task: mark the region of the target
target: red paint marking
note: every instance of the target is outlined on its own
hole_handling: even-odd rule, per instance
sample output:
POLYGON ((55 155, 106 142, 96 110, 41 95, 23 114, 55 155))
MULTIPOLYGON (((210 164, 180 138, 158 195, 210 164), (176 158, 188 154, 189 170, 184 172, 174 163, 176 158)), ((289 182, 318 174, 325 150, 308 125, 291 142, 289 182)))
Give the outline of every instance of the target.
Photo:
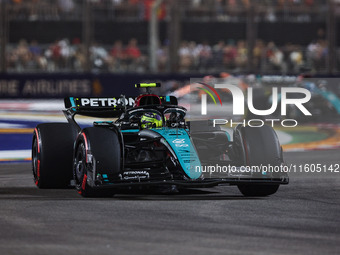
POLYGON ((10 102, 6 103, 2 103, 0 104, 0 108, 6 110, 28 110, 33 107, 31 106, 34 104, 28 103, 13 103, 10 102))
POLYGON ((82 187, 81 185, 82 190, 85 190, 86 180, 87 180, 87 176, 85 173, 84 176, 82 183, 82 187))
POLYGON ((31 158, 24 159, 20 158, 10 158, 8 159, 0 159, 0 162, 12 162, 19 161, 17 162, 24 161, 31 161, 31 158))
POLYGON ((37 136, 37 141, 38 153, 40 153, 39 139, 38 131, 35 127, 36 138, 37 136))
POLYGON ((35 185, 38 186, 40 177, 40 160, 38 160, 37 163, 37 174, 36 178, 35 185))
POLYGON ((222 107, 222 102, 220 97, 216 90, 211 86, 205 83, 201 82, 198 83, 208 87, 209 89, 213 91, 218 98, 220 102, 220 103, 222 107))
POLYGON ((40 178, 40 160, 38 160, 37 163, 37 178, 40 178))
POLYGON ((88 146, 87 139, 85 133, 82 133, 82 134, 84 138, 86 150, 88 150, 88 146))
POLYGON ((85 133, 82 133, 83 137, 84 137, 85 145, 85 149, 86 157, 85 161, 87 164, 87 156, 88 146, 87 139, 85 133))

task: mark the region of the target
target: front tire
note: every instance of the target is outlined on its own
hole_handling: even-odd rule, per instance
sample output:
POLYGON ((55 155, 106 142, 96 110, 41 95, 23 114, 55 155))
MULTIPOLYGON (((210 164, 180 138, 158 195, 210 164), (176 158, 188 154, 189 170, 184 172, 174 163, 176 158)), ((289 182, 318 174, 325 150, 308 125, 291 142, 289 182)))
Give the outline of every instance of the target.
POLYGON ((120 173, 122 158, 121 148, 117 134, 113 131, 109 129, 96 127, 85 128, 78 137, 76 144, 76 148, 74 156, 73 173, 78 193, 84 197, 110 197, 114 195, 114 189, 107 189, 93 188, 95 180, 94 179, 94 175, 106 173, 107 175, 120 173), (91 152, 90 156, 86 155, 91 152))
POLYGON ((238 187, 240 191, 244 196, 249 197, 260 196, 260 197, 272 195, 272 194, 276 193, 279 187, 279 185, 269 185, 251 184, 241 184, 243 185, 238 185, 238 187))
MULTIPOLYGON (((254 127, 245 126, 247 127, 238 126, 234 132, 234 139, 236 152, 239 157, 240 162, 245 166, 265 166, 263 165, 280 166, 283 164, 282 151, 278 138, 273 128, 268 126, 254 127)), ((279 184, 256 184, 249 183, 245 184, 239 184, 238 187, 241 193, 245 196, 266 196, 274 194, 279 189, 279 184)), ((262 173, 258 173, 253 177, 259 179, 263 178, 262 173)), ((276 178, 273 174, 272 178, 276 178)))
POLYGON ((75 150, 74 167, 74 172, 76 183, 76 188, 79 194, 85 197, 91 197, 95 195, 95 191, 89 186, 87 182, 88 178, 88 172, 87 168, 89 167, 86 162, 86 150, 84 142, 80 142, 77 147, 76 152, 75 150))

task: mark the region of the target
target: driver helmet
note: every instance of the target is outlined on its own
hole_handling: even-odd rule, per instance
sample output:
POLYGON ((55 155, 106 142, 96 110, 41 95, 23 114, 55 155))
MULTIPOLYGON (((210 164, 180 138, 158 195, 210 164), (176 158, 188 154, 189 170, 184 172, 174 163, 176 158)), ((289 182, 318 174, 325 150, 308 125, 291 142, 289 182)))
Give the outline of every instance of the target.
POLYGON ((145 113, 141 118, 141 128, 159 128, 163 126, 163 124, 162 117, 159 115, 155 113, 145 113))

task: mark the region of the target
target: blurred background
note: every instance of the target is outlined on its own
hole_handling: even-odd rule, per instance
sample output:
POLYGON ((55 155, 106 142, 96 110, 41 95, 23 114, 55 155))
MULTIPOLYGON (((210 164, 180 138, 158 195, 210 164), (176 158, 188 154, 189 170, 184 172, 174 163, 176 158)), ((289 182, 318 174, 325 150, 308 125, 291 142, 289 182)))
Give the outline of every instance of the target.
POLYGON ((1 71, 9 73, 97 72, 110 73, 196 73, 200 74, 220 72, 224 71, 238 73, 246 72, 288 74, 297 74, 305 70, 317 74, 339 74, 340 54, 340 40, 336 35, 340 12, 340 0, 184 0, 6 0, 1 0, 1 71))
MULTIPOLYGON (((340 82, 337 78, 340 74, 340 39, 337 35, 340 23, 340 0, 145 0, 0 0, 0 135, 2 152, 18 148, 24 149, 28 159, 32 128, 39 122, 64 120, 61 111, 63 107, 62 98, 68 96, 133 96, 139 93, 133 85, 139 82, 162 82, 161 95, 175 95, 182 99, 187 92, 181 89, 190 83, 190 78, 202 78, 207 82, 213 83, 216 77, 238 86, 252 86, 258 88, 260 104, 271 102, 268 98, 272 86, 298 86, 307 88, 313 93, 313 99, 310 106, 315 117, 309 120, 301 119, 306 128, 297 129, 282 144, 298 144, 289 149, 306 149, 305 143, 314 143, 309 148, 340 148, 340 82), (17 139, 19 145, 12 146, 13 139, 17 139), (314 80, 305 80, 306 75, 314 80)), ((293 108, 291 115, 296 114, 293 108)))

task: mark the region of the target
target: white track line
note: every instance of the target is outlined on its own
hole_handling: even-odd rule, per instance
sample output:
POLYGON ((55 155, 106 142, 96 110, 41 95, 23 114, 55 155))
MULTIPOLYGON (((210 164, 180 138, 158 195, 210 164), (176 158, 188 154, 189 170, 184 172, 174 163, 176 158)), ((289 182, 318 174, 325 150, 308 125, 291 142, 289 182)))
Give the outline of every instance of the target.
POLYGON ((31 156, 31 150, 3 150, 5 151, 0 151, 0 159, 9 159, 7 160, 30 158, 31 156))

